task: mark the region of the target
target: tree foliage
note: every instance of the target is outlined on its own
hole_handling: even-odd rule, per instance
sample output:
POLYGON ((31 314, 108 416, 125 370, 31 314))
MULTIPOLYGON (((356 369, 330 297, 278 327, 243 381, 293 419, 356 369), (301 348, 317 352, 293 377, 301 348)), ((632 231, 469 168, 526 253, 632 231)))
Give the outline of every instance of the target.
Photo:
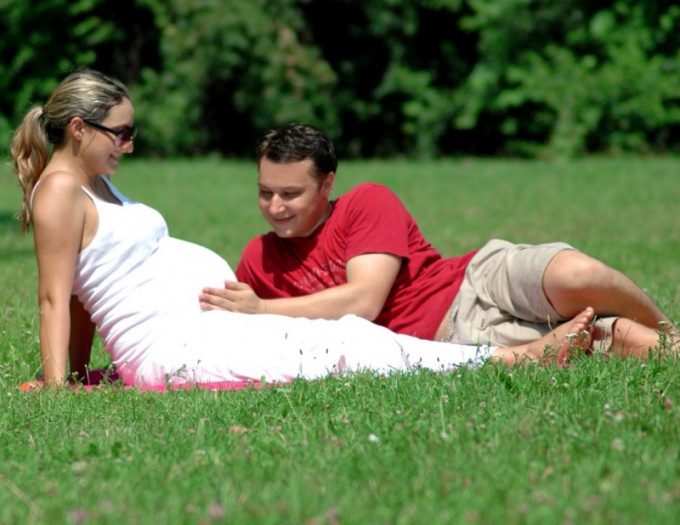
POLYGON ((642 151, 672 147, 670 130, 677 127, 680 96, 680 8, 672 2, 637 2, 633 0, 601 1, 506 0, 502 1, 470 0, 475 13, 466 19, 466 27, 480 33, 480 58, 465 85, 475 102, 458 118, 457 125, 473 128, 482 114, 488 112, 497 116, 502 133, 506 136, 505 146, 511 151, 541 152, 555 156, 570 156, 587 151, 608 150, 642 151))
POLYGON ((314 123, 329 132, 343 156, 409 155, 413 156, 503 154, 557 157, 596 152, 660 152, 676 150, 680 116, 680 7, 672 0, 638 2, 631 0, 159 0, 0 0, 0 93, 0 134, 6 138, 29 106, 42 103, 61 77, 76 66, 92 66, 117 76, 131 86, 141 129, 137 150, 148 155, 187 155, 213 152, 237 156, 250 155, 257 136, 272 127, 292 121, 314 123))

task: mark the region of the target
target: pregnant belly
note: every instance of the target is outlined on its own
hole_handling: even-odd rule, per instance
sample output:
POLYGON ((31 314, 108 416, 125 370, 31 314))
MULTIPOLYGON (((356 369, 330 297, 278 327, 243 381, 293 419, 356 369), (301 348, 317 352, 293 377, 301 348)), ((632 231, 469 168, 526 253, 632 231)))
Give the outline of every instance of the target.
POLYGON ((163 296, 163 300, 167 301, 166 308, 175 312, 188 309, 198 310, 198 295, 205 286, 218 287, 224 287, 224 280, 236 280, 234 273, 225 260, 210 250, 201 246, 174 238, 165 238, 154 255, 153 274, 154 288, 163 296))

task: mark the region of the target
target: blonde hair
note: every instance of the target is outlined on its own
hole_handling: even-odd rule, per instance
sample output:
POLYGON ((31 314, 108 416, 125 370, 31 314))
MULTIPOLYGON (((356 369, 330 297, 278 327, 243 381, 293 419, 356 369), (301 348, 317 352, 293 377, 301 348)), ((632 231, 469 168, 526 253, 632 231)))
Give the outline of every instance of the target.
POLYGON ((15 131, 11 145, 11 155, 13 159, 14 169, 23 190, 22 210, 17 216, 21 224, 22 235, 28 231, 31 220, 30 200, 32 192, 47 164, 50 143, 56 150, 64 145, 65 130, 74 117, 100 122, 107 117, 110 109, 126 99, 130 99, 128 89, 119 81, 91 69, 81 69, 66 77, 52 93, 44 107, 35 107, 28 111, 19 127, 15 131))

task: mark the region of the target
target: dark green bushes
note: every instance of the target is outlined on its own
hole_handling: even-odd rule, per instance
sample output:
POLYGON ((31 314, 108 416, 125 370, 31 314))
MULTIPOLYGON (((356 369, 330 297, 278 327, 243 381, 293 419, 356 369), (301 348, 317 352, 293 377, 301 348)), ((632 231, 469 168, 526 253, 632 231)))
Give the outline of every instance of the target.
POLYGON ((0 132, 5 139, 29 105, 42 103, 56 81, 75 65, 90 65, 116 75, 132 86, 139 123, 143 130, 137 151, 147 155, 189 155, 213 152, 233 156, 249 155, 258 136, 271 127, 292 121, 308 121, 329 131, 344 156, 514 155, 560 157, 595 152, 666 152, 676 150, 680 117, 680 8, 673 1, 499 0, 167 0, 37 0, 28 4, 20 0, 0 0, 0 92, 0 132))

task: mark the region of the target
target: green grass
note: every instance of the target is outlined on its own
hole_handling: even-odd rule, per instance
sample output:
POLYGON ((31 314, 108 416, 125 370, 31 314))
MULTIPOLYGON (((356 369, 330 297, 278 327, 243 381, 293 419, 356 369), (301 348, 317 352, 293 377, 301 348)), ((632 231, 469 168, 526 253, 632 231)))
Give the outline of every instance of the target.
MULTIPOLYGON (((305 523, 309 524, 370 523, 674 523, 680 518, 680 364, 673 358, 640 362, 589 358, 567 369, 532 367, 508 370, 489 366, 475 372, 402 374, 385 377, 364 375, 250 391, 142 393, 109 388, 86 395, 64 391, 18 392, 18 385, 39 371, 35 264, 31 237, 20 238, 13 217, 21 197, 8 167, 0 170, 0 374, 0 523, 305 523)), ((388 184, 401 196, 432 243, 448 256, 474 249, 491 237, 531 243, 562 239, 624 271, 649 292, 673 320, 680 321, 680 218, 679 159, 587 159, 563 164, 475 159, 421 163, 402 161, 341 163, 335 194, 368 179, 388 184)), ((167 161, 131 160, 124 163, 115 182, 129 196, 158 208, 166 217, 173 235, 209 246, 235 264, 247 239, 267 229, 256 207, 254 165, 205 159, 167 161)), ((99 343, 94 355, 94 366, 104 366, 108 360, 99 343)))

